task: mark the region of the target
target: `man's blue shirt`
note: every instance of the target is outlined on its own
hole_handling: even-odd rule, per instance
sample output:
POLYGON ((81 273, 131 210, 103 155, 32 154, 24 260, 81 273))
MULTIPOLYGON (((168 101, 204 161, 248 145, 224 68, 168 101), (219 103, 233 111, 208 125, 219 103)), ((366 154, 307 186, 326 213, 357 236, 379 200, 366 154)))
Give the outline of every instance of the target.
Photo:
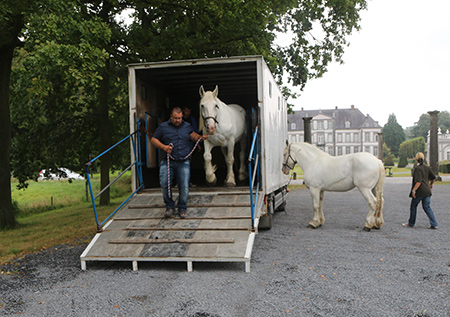
MULTIPOLYGON (((173 144, 173 149, 171 154, 174 159, 178 160, 182 160, 189 154, 192 149, 192 143, 190 139, 190 134, 194 132, 192 127, 189 123, 184 121, 177 127, 172 124, 170 118, 169 120, 160 124, 154 133, 153 137, 157 139, 162 143, 166 145, 173 144)), ((164 151, 160 151, 160 159, 166 159, 166 154, 164 151)))

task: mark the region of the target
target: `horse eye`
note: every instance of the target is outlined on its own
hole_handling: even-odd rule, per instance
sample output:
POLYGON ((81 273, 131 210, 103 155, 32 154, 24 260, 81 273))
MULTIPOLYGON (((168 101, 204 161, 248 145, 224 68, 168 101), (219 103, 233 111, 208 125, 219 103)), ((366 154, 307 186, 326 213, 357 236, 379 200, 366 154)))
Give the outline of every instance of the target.
POLYGON ((204 107, 203 103, 201 106, 202 110, 204 107))
POLYGON ((219 107, 216 103, 215 107, 218 109, 219 109, 219 107))

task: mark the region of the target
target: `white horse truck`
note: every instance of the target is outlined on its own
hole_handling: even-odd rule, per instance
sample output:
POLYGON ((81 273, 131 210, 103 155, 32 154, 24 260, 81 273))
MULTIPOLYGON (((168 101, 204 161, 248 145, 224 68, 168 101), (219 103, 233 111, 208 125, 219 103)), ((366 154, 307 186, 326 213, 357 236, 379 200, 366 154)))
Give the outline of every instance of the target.
MULTIPOLYGON (((238 57, 189 60, 135 64, 129 65, 130 136, 132 140, 132 176, 133 196, 113 215, 107 219, 81 257, 82 268, 86 269, 86 261, 131 261, 133 269, 137 270, 139 262, 149 261, 186 262, 188 271, 193 270, 193 262, 244 262, 246 272, 250 271, 250 261, 254 239, 259 229, 271 229, 274 210, 283 210, 286 202, 288 177, 281 172, 284 145, 287 138, 287 104, 262 56, 238 57), (217 182, 213 187, 206 185, 202 145, 193 154, 191 160, 191 185, 186 220, 178 217, 164 218, 165 207, 159 185, 159 167, 158 152, 149 141, 159 123, 168 120, 171 108, 189 106, 198 123, 199 117, 200 85, 207 90, 219 89, 219 98, 224 102, 238 104, 245 109, 247 116, 248 160, 249 178, 233 187, 223 186, 227 167, 219 147, 212 150, 213 163, 217 168, 217 182)), ((178 193, 175 183, 171 188, 175 199, 178 193)), ((235 152, 235 166, 237 169, 239 157, 235 152)))

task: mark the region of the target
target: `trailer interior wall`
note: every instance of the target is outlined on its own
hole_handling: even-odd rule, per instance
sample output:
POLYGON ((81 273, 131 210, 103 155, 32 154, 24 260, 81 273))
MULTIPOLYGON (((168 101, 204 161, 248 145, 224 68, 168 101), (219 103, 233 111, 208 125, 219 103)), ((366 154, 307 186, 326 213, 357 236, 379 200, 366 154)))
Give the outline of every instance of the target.
MULTIPOLYGON (((181 106, 188 105, 192 107, 192 115, 199 120, 199 88, 202 84, 206 90, 213 90, 217 84, 219 88, 219 97, 223 102, 239 104, 245 108, 248 114, 255 113, 255 117, 249 120, 250 131, 259 124, 261 141, 264 145, 260 147, 263 157, 262 176, 263 186, 267 189, 279 188, 281 183, 286 184, 286 177, 280 172, 284 140, 287 138, 287 120, 286 103, 262 57, 258 56, 241 57, 135 64, 129 66, 130 106, 130 130, 134 131, 136 118, 143 119, 146 112, 152 116, 148 121, 149 126, 148 132, 152 133, 156 128, 157 121, 164 121, 169 119, 170 111, 174 106, 181 106)), ((156 151, 151 151, 149 157, 149 164, 144 169, 144 179, 145 187, 158 187, 157 164, 156 151)), ((191 164, 193 183, 200 183, 204 182, 203 158, 201 152, 196 152, 191 164)), ((213 163, 218 165, 218 186, 225 177, 226 170, 223 158, 219 148, 215 148, 213 154, 213 163)), ((251 132, 247 137, 251 139, 251 132)))

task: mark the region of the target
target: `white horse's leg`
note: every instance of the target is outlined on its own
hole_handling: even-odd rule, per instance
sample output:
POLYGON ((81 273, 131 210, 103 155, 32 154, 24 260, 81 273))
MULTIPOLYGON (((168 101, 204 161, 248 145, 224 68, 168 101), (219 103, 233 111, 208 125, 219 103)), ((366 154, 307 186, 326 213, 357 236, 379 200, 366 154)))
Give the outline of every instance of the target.
POLYGON ((377 195, 376 187, 372 191, 373 194, 376 198, 375 218, 375 223, 374 228, 379 229, 383 226, 384 222, 383 213, 384 199, 382 195, 383 194, 377 195))
POLYGON ((314 229, 320 227, 322 223, 322 220, 324 223, 324 219, 323 212, 321 212, 321 196, 323 200, 323 192, 318 188, 309 188, 310 193, 312 200, 314 212, 313 219, 309 222, 308 227, 308 228, 312 228, 314 229))
POLYGON ((320 223, 322 226, 325 222, 325 220, 323 212, 323 203, 324 195, 324 191, 322 191, 320 192, 319 209, 319 215, 320 223))
POLYGON ((240 142, 240 162, 239 175, 238 177, 240 181, 241 181, 245 180, 248 176, 248 173, 246 165, 246 154, 247 142, 246 135, 243 135, 240 142))
POLYGON ((364 230, 369 231, 373 228, 377 226, 375 226, 376 220, 375 222, 376 203, 376 199, 372 192, 372 190, 365 188, 358 188, 360 192, 365 199, 369 206, 369 210, 364 226, 364 230))
POLYGON ((234 159, 234 149, 235 143, 234 138, 230 138, 227 148, 223 147, 222 146, 222 151, 224 154, 227 166, 227 176, 225 182, 225 186, 232 187, 236 186, 235 177, 233 169, 234 159))
POLYGON ((216 166, 212 167, 212 158, 211 151, 213 147, 211 143, 206 140, 204 142, 204 156, 203 154, 204 160, 204 165, 206 177, 206 182, 210 185, 215 185, 217 181, 216 175, 214 174, 216 170, 216 166))

